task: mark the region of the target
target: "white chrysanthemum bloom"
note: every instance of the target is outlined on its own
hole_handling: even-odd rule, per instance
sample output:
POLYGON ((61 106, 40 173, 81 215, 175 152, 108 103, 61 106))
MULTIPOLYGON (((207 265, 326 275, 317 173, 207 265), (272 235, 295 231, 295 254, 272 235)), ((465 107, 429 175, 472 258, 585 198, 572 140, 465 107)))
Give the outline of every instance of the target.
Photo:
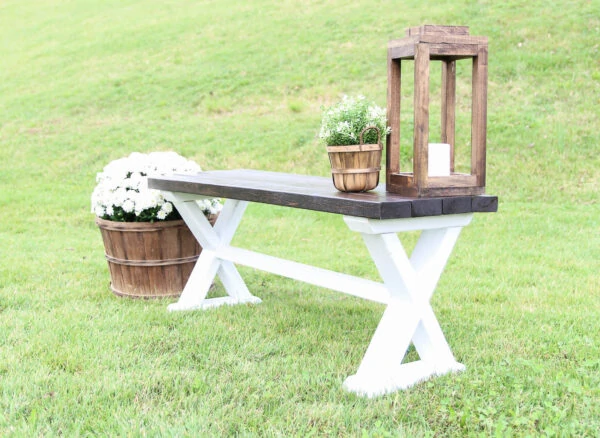
POLYGON ((170 202, 166 201, 162 206, 160 211, 164 211, 167 215, 171 213, 173 210, 173 204, 170 202))
POLYGON ((129 213, 133 212, 135 208, 135 204, 133 200, 131 199, 126 199, 122 204, 121 206, 123 210, 127 213, 129 213))
MULTIPOLYGON (((198 164, 183 157, 174 152, 155 152, 148 154, 134 152, 127 157, 118 159, 111 162, 101 172, 96 175, 97 184, 91 196, 91 211, 99 217, 111 220, 133 220, 130 216, 124 216, 122 212, 139 217, 143 217, 143 221, 162 220, 167 219, 174 209, 173 204, 166 200, 160 191, 148 189, 147 182, 148 177, 175 174, 194 174, 202 171, 198 164)), ((220 201, 215 199, 208 202, 205 211, 208 215, 208 210, 212 202, 220 206, 220 201)))
POLYGON ((155 190, 147 190, 145 191, 140 191, 139 193, 140 197, 139 198, 141 202, 144 206, 144 209, 155 208, 162 205, 164 201, 159 191, 155 190))
POLYGON ((100 217, 104 216, 105 212, 105 211, 104 207, 100 205, 96 205, 93 209, 93 211, 92 211, 96 216, 100 217))
POLYGON ((146 181, 141 172, 132 172, 128 179, 129 181, 129 188, 136 190, 141 189, 143 185, 146 181))
POLYGON ((205 212, 210 208, 210 203, 207 199, 203 199, 197 202, 201 210, 205 212))
POLYGON ((118 187, 115 189, 111 189, 108 194, 108 197, 111 203, 116 207, 123 207, 123 204, 129 199, 129 195, 127 190, 123 187, 118 187))
POLYGON ((221 210, 222 211, 223 206, 219 200, 215 199, 214 198, 211 202, 211 206, 209 210, 209 213, 213 215, 219 214, 221 210))
POLYGON ((132 201, 134 205, 134 212, 136 216, 140 216, 144 210, 146 210, 149 206, 147 200, 147 193, 139 193, 134 191, 130 191, 129 194, 132 201))
POLYGON ((165 220, 168 215, 165 211, 161 209, 156 214, 157 219, 160 220, 165 220))

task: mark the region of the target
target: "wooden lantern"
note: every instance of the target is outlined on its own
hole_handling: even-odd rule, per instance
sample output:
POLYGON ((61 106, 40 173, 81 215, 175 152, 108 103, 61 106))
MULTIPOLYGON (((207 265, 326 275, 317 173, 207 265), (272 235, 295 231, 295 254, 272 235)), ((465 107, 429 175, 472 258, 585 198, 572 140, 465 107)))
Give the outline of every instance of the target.
POLYGON ((487 97, 487 62, 488 54, 487 37, 469 36, 468 27, 427 25, 406 30, 406 38, 390 41, 388 48, 388 81, 387 114, 391 132, 387 137, 386 158, 386 179, 387 191, 411 197, 427 197, 483 194, 485 190, 487 97), (472 58, 471 150, 471 174, 454 172, 456 85, 456 60, 472 58), (449 168, 446 176, 433 176, 429 174, 430 149, 429 138, 429 87, 430 65, 431 60, 441 62, 442 71, 441 94, 441 141, 449 150, 449 168), (401 89, 401 61, 414 60, 414 108, 413 173, 400 171, 400 111, 401 89))

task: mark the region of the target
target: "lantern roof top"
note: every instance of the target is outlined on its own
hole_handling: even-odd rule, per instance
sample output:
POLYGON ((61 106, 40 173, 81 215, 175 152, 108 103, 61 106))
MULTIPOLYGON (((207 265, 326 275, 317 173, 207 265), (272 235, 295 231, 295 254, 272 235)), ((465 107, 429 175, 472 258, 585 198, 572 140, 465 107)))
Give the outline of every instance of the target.
POLYGON ((413 27, 406 29, 406 37, 389 41, 388 46, 389 53, 392 59, 410 59, 414 57, 415 53, 415 46, 419 44, 426 44, 430 46, 432 59, 457 59, 476 56, 481 46, 487 46, 488 42, 488 38, 484 36, 474 36, 470 35, 468 26, 423 25, 417 27, 413 27))
POLYGON ((446 35, 469 35, 469 26, 460 26, 438 25, 421 25, 423 26, 413 27, 406 29, 406 36, 411 36, 427 34, 446 35))

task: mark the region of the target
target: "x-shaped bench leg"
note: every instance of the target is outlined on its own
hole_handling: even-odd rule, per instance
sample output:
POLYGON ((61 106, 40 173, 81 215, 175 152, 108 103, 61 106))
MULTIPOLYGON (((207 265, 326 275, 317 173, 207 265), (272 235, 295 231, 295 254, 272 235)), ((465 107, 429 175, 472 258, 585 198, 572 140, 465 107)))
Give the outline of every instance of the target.
POLYGON ((182 194, 166 193, 167 197, 171 200, 202 247, 202 251, 186 285, 177 303, 168 306, 168 311, 181 310, 204 309, 225 304, 258 303, 262 301, 250 293, 233 262, 221 259, 216 256, 218 248, 229 245, 242 218, 248 202, 228 199, 225 204, 213 228, 202 212, 196 201, 198 197, 188 197, 182 194), (228 296, 219 298, 205 298, 217 274, 221 280, 228 296))
POLYGON ((455 360, 429 302, 462 228, 470 222, 472 214, 422 219, 406 219, 402 221, 380 221, 356 218, 344 218, 350 228, 361 233, 368 249, 390 294, 390 300, 356 374, 347 378, 344 385, 347 390, 371 397, 407 388, 431 376, 463 370, 464 366, 455 360), (395 232, 399 231, 418 230, 423 230, 410 260, 395 232), (419 361, 401 364, 412 341, 420 357, 419 361))

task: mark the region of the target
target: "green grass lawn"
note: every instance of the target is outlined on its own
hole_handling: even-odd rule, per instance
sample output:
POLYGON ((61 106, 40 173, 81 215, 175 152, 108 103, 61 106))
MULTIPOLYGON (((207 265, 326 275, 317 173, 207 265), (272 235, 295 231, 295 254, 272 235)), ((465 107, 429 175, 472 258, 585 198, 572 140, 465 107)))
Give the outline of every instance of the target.
MULTIPOLYGON (((0 5, 0 436, 327 436, 596 436, 600 427, 600 133, 600 3, 591 0, 525 1, 458 0, 437 2, 296 1, 5 0, 0 5), (173 150, 198 162, 205 169, 252 168, 328 176, 328 157, 317 139, 322 106, 332 104, 344 94, 363 94, 385 107, 387 41, 404 36, 404 28, 427 23, 469 25, 471 34, 489 36, 488 169, 487 192, 501 198, 497 214, 480 214, 462 233, 432 302, 455 356, 468 367, 464 373, 441 377, 377 399, 362 399, 341 389, 344 379, 355 372, 384 307, 241 267, 251 291, 264 303, 202 312, 166 313, 167 300, 122 300, 111 293, 103 245, 88 204, 97 172, 109 162, 135 151, 173 150)), ((251 205, 234 243, 340 271, 377 278, 358 237, 348 232, 340 217, 268 206, 251 205)))

